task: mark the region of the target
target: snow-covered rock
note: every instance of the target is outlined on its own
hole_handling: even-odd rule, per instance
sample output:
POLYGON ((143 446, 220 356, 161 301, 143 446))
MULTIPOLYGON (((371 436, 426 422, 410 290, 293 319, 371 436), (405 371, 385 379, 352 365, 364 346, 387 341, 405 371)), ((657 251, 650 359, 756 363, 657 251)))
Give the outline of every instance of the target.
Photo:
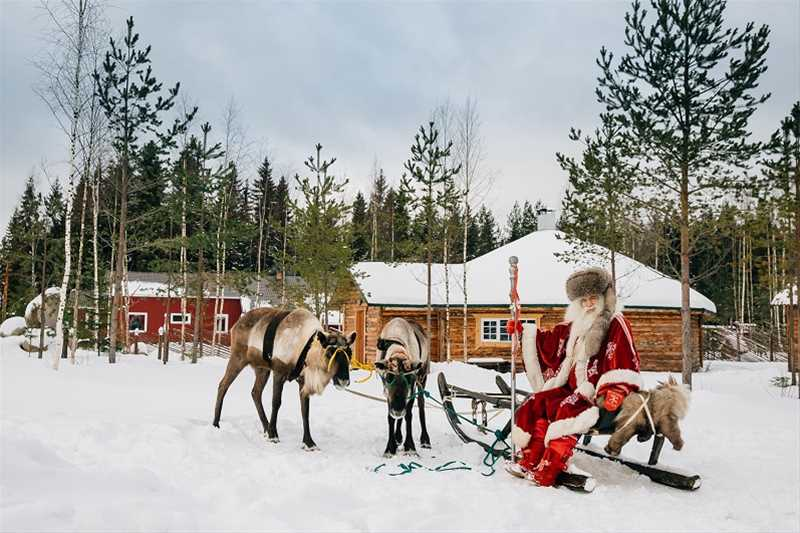
POLYGON ((5 337, 21 335, 25 332, 26 326, 26 322, 23 317, 13 316, 6 319, 0 326, 0 337, 5 337))
MULTIPOLYGON (((51 328, 55 328, 60 296, 59 294, 60 290, 58 287, 51 287, 45 290, 45 326, 51 328)), ((30 301, 25 310, 25 320, 28 327, 33 327, 37 328, 41 326, 40 317, 41 295, 37 295, 34 299, 30 301)))
MULTIPOLYGON (((29 335, 25 335, 24 337, 18 337, 18 341, 17 341, 19 348, 26 352, 38 352, 39 348, 40 333, 40 329, 36 328, 33 328, 28 331, 29 335)), ((46 329, 44 339, 44 349, 46 350, 53 336, 53 331, 49 329, 46 329)))

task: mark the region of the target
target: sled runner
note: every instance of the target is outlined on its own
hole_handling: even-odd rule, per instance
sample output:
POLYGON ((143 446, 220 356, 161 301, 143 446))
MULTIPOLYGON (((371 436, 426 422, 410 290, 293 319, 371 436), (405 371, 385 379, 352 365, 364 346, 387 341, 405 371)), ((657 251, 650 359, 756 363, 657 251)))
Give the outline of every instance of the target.
MULTIPOLYGON (((512 421, 510 419, 501 430, 494 430, 488 427, 487 407, 511 410, 511 388, 500 375, 496 376, 496 384, 500 392, 478 392, 462 388, 448 383, 444 374, 440 373, 438 377, 438 386, 447 419, 457 436, 464 442, 477 444, 492 456, 510 459, 511 455, 510 447, 504 442, 510 435, 512 421), (470 400, 472 424, 479 434, 474 436, 465 431, 466 424, 458 415, 453 400, 470 400), (495 438, 494 443, 490 444, 487 439, 492 434, 495 438)), ((646 476, 656 483, 684 490, 695 490, 701 486, 701 479, 699 475, 657 464, 665 437, 659 434, 653 436, 653 444, 648 462, 644 463, 620 456, 612 456, 590 443, 592 435, 610 435, 613 431, 612 426, 613 416, 601 416, 597 426, 583 436, 582 443, 576 446, 576 450, 589 455, 619 463, 646 476)), ((563 472, 557 479, 557 484, 576 490, 590 491, 594 483, 592 477, 574 473, 563 472)), ((515 392, 520 402, 528 397, 531 393, 517 389, 515 392)))

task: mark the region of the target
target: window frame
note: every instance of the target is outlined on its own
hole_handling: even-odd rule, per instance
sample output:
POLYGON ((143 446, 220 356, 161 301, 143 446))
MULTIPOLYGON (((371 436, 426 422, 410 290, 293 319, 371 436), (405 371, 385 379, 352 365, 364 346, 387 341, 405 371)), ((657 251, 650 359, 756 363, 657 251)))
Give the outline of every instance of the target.
POLYGON ((225 313, 220 313, 215 316, 214 327, 214 333, 218 333, 225 334, 229 333, 230 329, 229 318, 229 314, 225 313), (223 330, 217 328, 218 321, 221 317, 225 319, 225 329, 223 330))
POLYGON ((147 332, 148 320, 148 312, 132 312, 130 311, 127 313, 128 317, 127 332, 132 333, 138 330, 141 334, 147 332), (135 315, 138 316, 144 316, 144 325, 143 329, 139 330, 131 329, 130 326, 130 318, 135 315))
POLYGON ((192 314, 188 312, 187 313, 175 312, 170 312, 169 321, 170 325, 179 325, 183 324, 190 325, 192 324, 192 314), (184 321, 177 321, 173 318, 176 316, 180 316, 181 314, 184 318, 184 321), (187 316, 189 320, 186 320, 187 316))
MULTIPOLYGON (((510 335, 507 340, 501 338, 505 333, 505 325, 501 322, 506 322, 510 319, 509 315, 486 314, 476 315, 476 344, 478 347, 483 346, 510 346, 511 342, 510 335), (491 338, 484 337, 484 324, 494 322, 495 333, 495 337, 491 338)), ((523 314, 519 317, 522 323, 532 323, 537 327, 543 314, 523 314)))

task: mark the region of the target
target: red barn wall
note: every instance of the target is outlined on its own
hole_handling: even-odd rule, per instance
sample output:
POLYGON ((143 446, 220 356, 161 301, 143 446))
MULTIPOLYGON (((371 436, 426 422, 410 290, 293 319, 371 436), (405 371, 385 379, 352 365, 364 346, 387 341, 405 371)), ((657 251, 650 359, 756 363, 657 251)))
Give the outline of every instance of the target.
MULTIPOLYGON (((147 313, 146 329, 139 338, 144 340, 153 341, 158 340, 158 330, 164 325, 166 316, 170 313, 181 313, 181 300, 175 298, 171 298, 169 309, 167 309, 167 299, 159 297, 134 297, 130 297, 129 313, 147 313)), ((241 301, 237 298, 227 298, 223 300, 222 309, 219 314, 228 314, 228 330, 220 336, 220 341, 224 344, 228 344, 230 330, 242 314, 241 301)), ((213 329, 214 299, 208 299, 203 300, 201 333, 204 340, 212 341, 213 329)), ((194 330, 195 321, 197 317, 195 310, 195 299, 190 299, 187 303, 187 314, 191 315, 191 323, 185 327, 187 338, 191 338, 194 330)), ((180 337, 181 324, 169 324, 170 339, 175 340, 180 337)))

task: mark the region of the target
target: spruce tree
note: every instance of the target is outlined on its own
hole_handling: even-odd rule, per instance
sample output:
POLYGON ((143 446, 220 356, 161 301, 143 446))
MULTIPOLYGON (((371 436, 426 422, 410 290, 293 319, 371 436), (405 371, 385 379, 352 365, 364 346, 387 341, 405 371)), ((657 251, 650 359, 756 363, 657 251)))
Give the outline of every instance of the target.
POLYGON ((609 250, 609 256, 601 258, 609 260, 613 281, 617 280, 616 255, 622 253, 627 226, 626 219, 635 211, 636 203, 632 199, 636 185, 637 171, 626 156, 626 143, 620 123, 611 114, 605 113, 601 115, 601 126, 590 136, 582 138, 580 130, 572 129, 569 136, 572 141, 583 143, 584 149, 581 158, 577 160, 560 153, 555 154, 559 164, 568 174, 568 188, 562 202, 560 229, 566 233, 569 250, 565 255, 568 260, 577 261, 600 254, 605 255, 597 245, 609 250))
POLYGON ((743 29, 724 27, 725 0, 651 0, 652 17, 635 0, 625 18, 625 52, 620 61, 615 62, 612 54, 602 47, 598 61, 601 71, 597 93, 599 101, 623 124, 631 148, 643 162, 642 168, 654 193, 653 209, 672 203, 679 205, 680 251, 681 258, 683 382, 690 387, 695 358, 692 352, 690 292, 692 280, 690 259, 694 242, 690 223, 701 202, 712 201, 729 192, 742 174, 741 170, 759 149, 759 145, 748 141, 748 122, 754 111, 769 95, 755 95, 760 76, 766 69, 769 28, 748 23, 743 29))
POLYGON ((364 261, 369 258, 370 240, 367 207, 363 194, 359 191, 357 194, 352 206, 351 228, 352 232, 351 247, 354 262, 364 261))

